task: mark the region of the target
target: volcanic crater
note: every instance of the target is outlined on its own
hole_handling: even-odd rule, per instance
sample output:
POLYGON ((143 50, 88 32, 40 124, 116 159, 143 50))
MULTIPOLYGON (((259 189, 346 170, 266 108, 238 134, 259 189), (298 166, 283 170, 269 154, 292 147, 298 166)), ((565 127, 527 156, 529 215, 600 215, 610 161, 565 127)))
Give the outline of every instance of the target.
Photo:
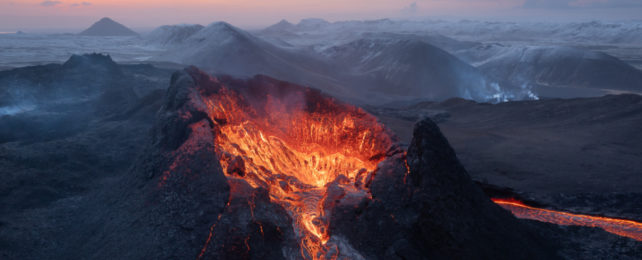
POLYGON ((413 140, 407 150, 401 148, 396 137, 371 115, 359 108, 341 102, 317 90, 261 76, 243 80, 225 76, 214 78, 193 67, 174 74, 147 151, 134 168, 134 172, 142 172, 156 182, 146 204, 155 206, 156 221, 178 223, 179 229, 167 223, 175 237, 188 236, 184 229, 193 230, 185 241, 195 250, 162 254, 189 256, 206 259, 418 259, 426 258, 495 256, 498 249, 507 257, 528 255, 534 258, 554 257, 552 246, 534 231, 491 202, 470 179, 436 125, 428 119, 417 123, 413 140))

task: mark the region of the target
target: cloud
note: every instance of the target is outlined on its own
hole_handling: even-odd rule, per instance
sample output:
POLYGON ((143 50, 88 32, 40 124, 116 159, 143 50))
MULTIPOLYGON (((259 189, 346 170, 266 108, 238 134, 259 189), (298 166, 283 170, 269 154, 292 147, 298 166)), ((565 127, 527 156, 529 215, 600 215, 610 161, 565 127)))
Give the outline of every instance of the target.
POLYGON ((52 1, 46 0, 48 1, 44 1, 40 3, 41 6, 50 7, 58 5, 62 3, 61 1, 52 1))
POLYGON ((574 1, 572 0, 526 0, 524 3, 523 7, 526 8, 568 8, 569 6, 569 2, 574 1))
POLYGON ((83 2, 79 3, 74 3, 70 5, 73 7, 86 6, 90 6, 93 4, 90 2, 83 2))
POLYGON ((417 2, 414 2, 405 7, 401 10, 402 13, 411 14, 417 13, 417 12, 419 9, 417 2))
POLYGON ((588 6, 598 4, 602 4, 610 2, 607 0, 575 0, 569 3, 570 6, 579 6, 577 7, 588 6))

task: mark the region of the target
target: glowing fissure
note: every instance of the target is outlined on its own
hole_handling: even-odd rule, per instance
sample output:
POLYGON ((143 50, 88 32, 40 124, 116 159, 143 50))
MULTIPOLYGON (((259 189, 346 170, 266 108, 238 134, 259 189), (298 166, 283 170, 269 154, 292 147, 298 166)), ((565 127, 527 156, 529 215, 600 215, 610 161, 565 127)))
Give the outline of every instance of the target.
POLYGON ((492 201, 504 208, 512 212, 516 217, 520 218, 529 219, 561 225, 572 225, 594 227, 598 227, 603 229, 608 232, 640 241, 642 241, 642 223, 630 220, 578 214, 546 209, 537 208, 529 206, 515 199, 503 199, 493 198, 492 201))
POLYGON ((329 219, 333 203, 345 196, 371 198, 368 187, 378 163, 385 159, 385 153, 392 143, 390 136, 374 117, 355 107, 339 104, 331 99, 306 89, 288 91, 287 95, 275 96, 269 94, 258 98, 247 98, 235 91, 222 87, 214 94, 207 96, 204 100, 208 108, 208 113, 215 126, 215 147, 222 167, 227 177, 243 179, 255 188, 262 187, 269 191, 271 201, 284 207, 293 219, 293 225, 299 239, 302 257, 306 259, 335 259, 339 254, 337 246, 329 242, 329 219), (330 194, 328 190, 333 185, 341 191, 330 194))

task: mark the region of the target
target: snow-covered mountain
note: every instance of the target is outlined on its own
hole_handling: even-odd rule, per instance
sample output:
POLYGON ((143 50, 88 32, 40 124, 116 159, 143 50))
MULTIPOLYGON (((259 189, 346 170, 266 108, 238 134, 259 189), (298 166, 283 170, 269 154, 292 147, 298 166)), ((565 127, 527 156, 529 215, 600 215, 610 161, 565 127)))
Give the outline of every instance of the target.
POLYGON ((437 100, 455 97, 461 97, 476 100, 488 100, 492 97, 499 99, 504 98, 502 89, 498 84, 489 79, 476 68, 462 61, 445 51, 423 41, 414 39, 390 40, 392 39, 361 39, 350 43, 329 48, 324 53, 329 59, 344 67, 343 73, 339 77, 349 85, 359 85, 366 89, 383 96, 392 97, 398 100, 418 98, 437 100))
POLYGON ((174 46, 181 44, 188 38, 204 28, 204 26, 197 24, 187 24, 183 25, 165 25, 157 28, 148 34, 144 36, 145 42, 149 44, 169 47, 174 46))
POLYGON ((599 44, 610 44, 642 46, 642 22, 600 22, 596 21, 573 23, 564 23, 540 22, 536 23, 522 22, 498 22, 463 20, 458 21, 430 20, 415 21, 386 19, 365 21, 342 21, 330 23, 326 21, 315 19, 310 20, 304 19, 298 24, 291 24, 286 26, 287 21, 273 25, 259 32, 264 35, 274 35, 290 36, 288 40, 295 42, 300 42, 304 39, 296 39, 291 36, 311 36, 315 38, 322 35, 343 35, 347 32, 359 33, 364 32, 387 32, 404 33, 417 35, 436 34, 442 35, 459 40, 468 41, 490 42, 499 41, 526 41, 542 43, 599 44))
MULTIPOLYGON (((576 23, 521 23, 470 21, 400 21, 381 19, 383 20, 331 22, 315 20, 302 20, 298 25, 283 21, 256 33, 278 45, 299 47, 323 54, 331 53, 335 49, 363 39, 376 39, 381 42, 402 40, 425 43, 441 48, 478 69, 478 73, 489 82, 497 82, 504 94, 518 98, 536 95, 539 90, 555 96, 554 91, 544 91, 545 87, 570 88, 584 87, 609 90, 642 91, 639 69, 631 66, 642 64, 642 29, 642 23, 606 23, 598 22, 576 23)), ((414 73, 423 72, 423 74, 414 74, 409 71, 403 81, 421 77, 427 78, 430 73, 417 64, 413 64, 414 73)), ((350 52, 358 56, 359 51, 369 50, 366 45, 350 52)), ((483 92, 487 85, 478 83, 477 91, 483 92)), ((605 92, 592 92, 580 94, 590 96, 599 95, 605 92)), ((353 65, 355 69, 361 69, 362 65, 353 65)), ((386 82, 383 78, 375 83, 386 82)), ((430 71, 438 71, 433 67, 430 71)), ((373 71, 386 70, 380 68, 373 71)), ((438 78, 429 78, 434 81, 438 78)))
MULTIPOLYGON (((183 43, 174 47, 155 59, 195 65, 215 74, 229 74, 237 76, 252 76, 256 74, 263 74, 305 85, 316 87, 338 97, 362 103, 376 103, 415 99, 428 100, 440 100, 453 97, 461 97, 483 101, 502 99, 505 94, 498 85, 489 80, 476 69, 444 51, 421 40, 409 39, 396 39, 398 35, 375 35, 363 34, 364 38, 343 44, 329 45, 311 51, 310 46, 299 46, 276 42, 247 32, 223 22, 211 24, 185 39, 183 43)), ((307 20, 297 25, 306 29, 326 27, 327 22, 319 20, 307 20)), ((286 22, 282 22, 271 29, 293 26, 286 22)), ((353 37, 345 37, 346 42, 353 37)))
POLYGON ((557 87, 588 88, 642 92, 642 72, 623 61, 602 52, 592 51, 578 48, 566 47, 503 47, 495 45, 479 52, 487 54, 477 55, 481 59, 476 62, 480 70, 496 78, 503 79, 517 85, 530 82, 536 85, 557 87))
POLYGON ((535 23, 497 22, 491 22, 463 20, 456 22, 439 21, 425 22, 433 31, 455 38, 465 40, 488 41, 528 41, 552 43, 595 44, 611 44, 634 45, 638 46, 642 45, 642 22, 600 22, 596 21, 569 23, 553 23, 539 22, 535 23))
POLYGON ((225 74, 244 77, 253 76, 257 74, 263 74, 305 85, 311 85, 337 96, 349 96, 348 89, 343 87, 327 76, 333 68, 320 59, 301 51, 280 48, 243 30, 224 22, 217 22, 209 25, 185 39, 182 44, 175 46, 164 53, 155 57, 154 60, 169 61, 187 65, 195 65, 202 69, 215 74, 225 74))
MULTIPOLYGON (((356 103, 376 103, 414 99, 438 100, 453 97, 461 97, 481 101, 534 98, 545 88, 556 88, 545 95, 555 97, 554 92, 563 87, 583 92, 598 91, 588 96, 602 95, 604 90, 641 92, 639 70, 629 65, 642 64, 642 45, 635 47, 639 37, 636 23, 612 23, 538 24, 465 21, 452 22, 440 21, 405 21, 387 20, 331 22, 319 19, 305 19, 296 24, 284 20, 263 30, 246 31, 223 22, 214 23, 205 27, 198 25, 172 25, 160 27, 143 37, 82 37, 71 35, 1 35, 0 67, 11 67, 44 62, 62 62, 71 53, 102 52, 109 53, 118 61, 167 61, 183 65, 195 65, 211 73, 247 77, 261 74, 321 89, 330 94, 356 103), (604 45, 590 45, 587 41, 601 42, 602 37, 618 44, 604 45), (21 50, 38 51, 37 55, 21 55, 21 50)), ((576 96, 575 92, 563 97, 576 96)))

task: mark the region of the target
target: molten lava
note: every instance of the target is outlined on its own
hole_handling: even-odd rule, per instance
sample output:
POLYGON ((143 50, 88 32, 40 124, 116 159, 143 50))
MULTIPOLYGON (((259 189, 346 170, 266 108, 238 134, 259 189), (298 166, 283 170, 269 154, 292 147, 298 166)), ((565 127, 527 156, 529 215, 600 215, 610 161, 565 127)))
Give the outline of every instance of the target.
POLYGON ((254 86, 250 84, 247 88, 239 89, 220 88, 214 93, 202 93, 205 97, 204 102, 216 133, 215 144, 220 163, 228 179, 234 178, 243 179, 255 188, 262 187, 269 191, 271 201, 284 207, 293 219, 293 224, 300 243, 302 257, 306 259, 333 259, 338 255, 338 247, 330 242, 329 218, 334 202, 344 197, 370 198, 369 185, 377 166, 384 158, 392 143, 391 137, 382 125, 372 116, 358 108, 339 103, 315 90, 272 85, 254 86))
POLYGON ((570 213, 546 209, 542 209, 528 206, 521 202, 513 199, 501 199, 493 198, 492 201, 504 208, 512 212, 516 217, 521 218, 529 219, 561 225, 573 225, 593 227, 598 227, 615 234, 631 238, 642 242, 642 223, 629 220, 611 218, 570 213))

